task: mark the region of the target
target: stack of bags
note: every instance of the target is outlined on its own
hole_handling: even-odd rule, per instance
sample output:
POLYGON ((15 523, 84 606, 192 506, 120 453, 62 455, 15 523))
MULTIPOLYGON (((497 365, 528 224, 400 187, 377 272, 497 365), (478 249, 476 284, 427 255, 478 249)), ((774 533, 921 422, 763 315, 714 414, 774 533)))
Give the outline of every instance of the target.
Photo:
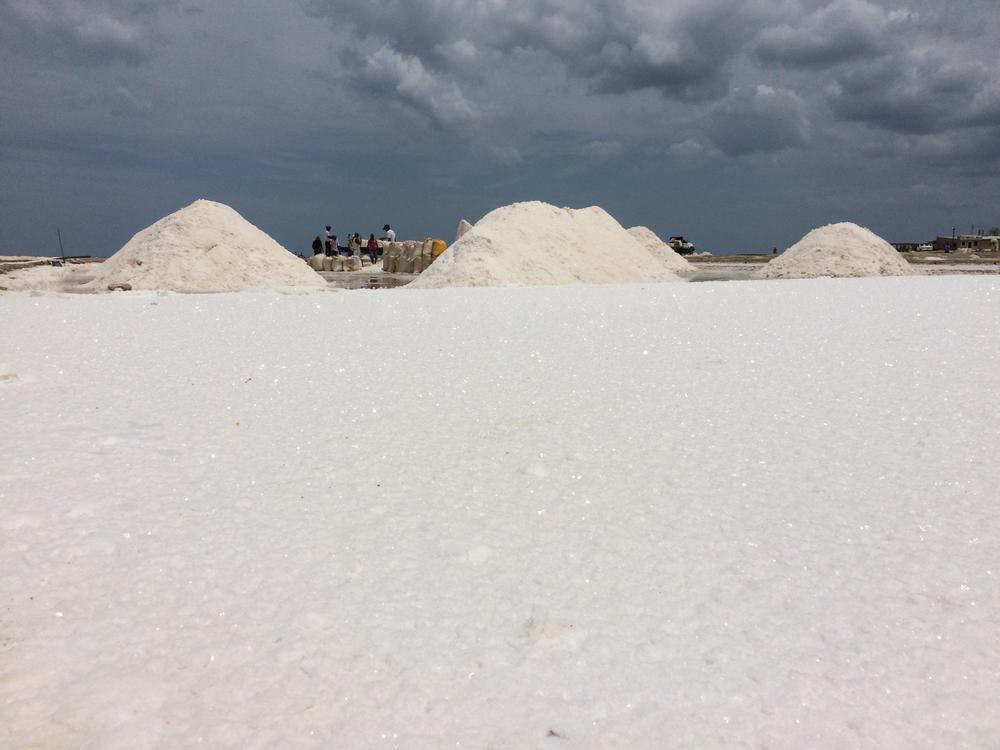
POLYGON ((383 271, 389 273, 395 273, 400 255, 401 251, 401 244, 396 242, 386 242, 383 247, 383 255, 382 259, 383 267, 383 271))
POLYGON ((361 271, 364 265, 369 265, 370 261, 368 256, 351 255, 346 257, 337 255, 333 256, 327 256, 319 254, 307 258, 308 265, 316 271, 334 272, 355 271, 361 271))
POLYGON ((432 264, 435 258, 446 250, 446 244, 443 240, 428 238, 421 242, 415 241, 393 242, 385 244, 383 256, 383 271, 389 273, 406 273, 419 274, 432 264))

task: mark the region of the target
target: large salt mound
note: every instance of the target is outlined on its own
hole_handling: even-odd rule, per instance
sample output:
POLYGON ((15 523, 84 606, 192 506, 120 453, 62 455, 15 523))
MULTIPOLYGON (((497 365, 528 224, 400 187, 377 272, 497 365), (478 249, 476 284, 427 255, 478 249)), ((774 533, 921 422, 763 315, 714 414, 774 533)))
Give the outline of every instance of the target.
POLYGON ((289 292, 317 291, 329 288, 323 278, 229 206, 208 200, 197 200, 190 205, 161 219, 137 234, 116 253, 99 267, 93 279, 81 288, 99 291, 117 287, 194 293, 254 290, 289 292))
POLYGON ((641 283, 646 282, 673 282, 682 280, 647 251, 614 219, 599 207, 579 209, 559 208, 540 201, 518 203, 495 209, 480 220, 408 286, 418 288, 492 286, 641 283))
POLYGON ((692 273, 694 269, 689 262, 663 241, 651 230, 643 226, 635 226, 626 230, 655 257, 662 261, 667 267, 678 273, 692 273))
POLYGON ((797 243, 755 273, 755 278, 774 279, 837 277, 897 276, 913 274, 910 264, 902 258, 895 248, 870 230, 848 222, 842 222, 825 226, 812 230, 797 243))

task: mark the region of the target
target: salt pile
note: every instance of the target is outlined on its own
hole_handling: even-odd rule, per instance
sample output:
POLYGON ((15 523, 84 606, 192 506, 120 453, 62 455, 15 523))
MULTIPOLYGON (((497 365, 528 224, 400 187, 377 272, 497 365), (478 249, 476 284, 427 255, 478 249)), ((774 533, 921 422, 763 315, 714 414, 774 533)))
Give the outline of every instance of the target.
POLYGON ((902 258, 895 248, 870 230, 848 222, 842 222, 825 226, 812 230, 798 242, 757 272, 754 277, 764 279, 777 279, 835 277, 899 276, 913 274, 910 264, 902 258))
POLYGON ((651 230, 643 226, 637 226, 627 229, 629 233, 655 257, 662 261, 667 267, 678 273, 692 273, 694 269, 689 262, 663 241, 651 230))
POLYGON ((599 207, 577 209, 559 208, 540 201, 518 203, 495 209, 474 225, 409 286, 416 288, 490 286, 641 283, 646 282, 674 282, 682 280, 654 257, 612 217, 599 207))
POLYGON ((94 279, 81 287, 93 291, 120 289, 165 290, 190 293, 248 291, 310 292, 328 289, 326 282, 307 265, 230 207, 220 203, 202 199, 161 219, 137 234, 97 270, 94 279))

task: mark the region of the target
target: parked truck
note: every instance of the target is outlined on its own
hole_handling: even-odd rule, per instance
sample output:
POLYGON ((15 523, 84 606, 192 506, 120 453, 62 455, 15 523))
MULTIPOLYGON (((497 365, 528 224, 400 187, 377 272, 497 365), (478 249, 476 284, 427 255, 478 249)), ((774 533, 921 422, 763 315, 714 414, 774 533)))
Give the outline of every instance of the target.
POLYGON ((681 255, 690 255, 694 253, 696 248, 694 244, 688 241, 682 236, 670 236, 667 243, 674 251, 681 255))

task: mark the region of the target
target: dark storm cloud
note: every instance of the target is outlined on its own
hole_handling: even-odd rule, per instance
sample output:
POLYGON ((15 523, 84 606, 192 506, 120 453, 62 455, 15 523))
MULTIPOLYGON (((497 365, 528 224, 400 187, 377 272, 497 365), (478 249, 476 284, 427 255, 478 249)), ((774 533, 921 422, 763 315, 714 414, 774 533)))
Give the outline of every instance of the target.
MULTIPOLYGON (((760 233, 768 248, 784 240, 766 236, 783 217, 830 219, 831 192, 843 187, 856 204, 875 213, 879 196, 853 189, 862 176, 884 185, 888 173, 902 196, 910 183, 925 183, 927 170, 957 175, 979 161, 995 163, 1000 145, 1000 64, 994 51, 1000 30, 995 0, 626 0, 235 0, 0 0, 0 246, 25 245, 9 233, 67 211, 100 227, 112 220, 116 204, 146 205, 144 216, 154 218, 216 187, 264 207, 272 217, 351 214, 380 227, 389 213, 419 234, 443 230, 418 224, 424 217, 445 216, 449 232, 459 211, 470 215, 521 198, 617 205, 642 224, 663 205, 709 243, 718 226, 706 198, 744 208, 746 226, 731 229, 732 242, 749 242, 757 215, 772 214, 760 233)), ((965 204, 995 202, 995 179, 965 194, 965 204)), ((288 217, 288 235, 294 242, 300 227, 288 217)), ((906 225, 901 198, 890 207, 906 225)))
MULTIPOLYGON (((464 0, 299 0, 305 11, 336 29, 348 29, 352 41, 342 48, 341 58, 347 82, 419 112, 435 125, 484 133, 518 107, 518 98, 536 99, 541 80, 557 71, 563 82, 551 79, 546 87, 553 102, 579 82, 579 96, 595 95, 590 112, 601 110, 600 99, 654 91, 674 106, 662 123, 672 129, 706 113, 698 105, 711 104, 701 136, 692 132, 678 142, 709 141, 727 156, 806 146, 807 122, 827 106, 839 121, 891 132, 927 135, 989 122, 997 110, 997 97, 990 90, 1000 65, 986 56, 969 56, 968 38, 954 12, 945 18, 924 0, 898 4, 873 0, 782 0, 778 2, 600 0, 583 4, 569 0, 511 0, 505 3, 464 0), (759 84, 784 94, 747 97, 759 84), (535 70, 516 70, 516 61, 529 58, 535 70), (774 84, 774 69, 795 76, 774 84)), ((980 19, 988 17, 988 5, 974 2, 967 13, 980 19)), ((593 132, 596 141, 622 140, 616 132, 593 132)))
MULTIPOLYGON (((911 150, 922 165, 927 165, 937 174, 952 174, 971 185, 984 178, 993 178, 1000 166, 1000 126, 974 127, 926 136, 897 136, 905 147, 911 150)), ((997 197, 994 193, 992 200, 997 205, 997 197)), ((955 190, 960 197, 961 191, 955 190)))
POLYGON ((897 4, 859 0, 837 0, 816 5, 779 24, 762 29, 753 50, 761 62, 802 72, 801 90, 818 83, 826 104, 840 121, 862 124, 876 130, 909 135, 933 135, 975 126, 996 124, 1000 108, 1000 67, 997 56, 986 51, 995 47, 998 27, 994 5, 976 0, 945 6, 920 0, 897 4))
POLYGON ((863 123, 872 127, 905 134, 932 134, 984 124, 997 123, 1000 116, 1000 91, 996 84, 996 67, 963 55, 955 55, 933 47, 902 52, 895 56, 867 64, 851 67, 837 75, 828 90, 827 98, 834 113, 841 119, 863 123))
POLYGON ((478 107, 466 98, 456 82, 438 74, 424 64, 420 57, 403 53, 384 43, 379 47, 360 56, 352 52, 342 58, 353 71, 353 86, 367 96, 386 97, 408 106, 426 117, 438 127, 474 121, 480 117, 478 107))
MULTIPOLYGON (((982 169, 984 163, 992 164, 995 169, 1000 166, 1000 125, 989 128, 978 129, 971 132, 956 149, 958 158, 967 158, 974 169, 982 169)), ((1000 224, 1000 216, 992 220, 1000 224)))
POLYGON ((10 0, 0 4, 0 28, 4 28, 5 43, 40 46, 51 59, 81 64, 97 64, 119 61, 138 63, 149 59, 162 41, 156 32, 155 19, 158 8, 173 3, 106 1, 100 2, 83 2, 79 0, 10 0))
POLYGON ((909 14, 905 11, 890 12, 865 0, 837 0, 793 19, 761 30, 757 40, 756 53, 765 62, 792 66, 825 67, 849 60, 877 56, 884 53, 888 44, 894 44, 885 37, 894 23, 899 24, 907 19, 909 14))
MULTIPOLYGON (((370 77, 370 62, 365 51, 377 47, 381 54, 397 55, 411 70, 419 60, 422 76, 435 81, 421 89, 439 93, 443 87, 469 101, 473 96, 462 87, 468 81, 499 73, 496 66, 519 54, 534 54, 544 66, 559 66, 568 78, 587 81, 592 92, 615 94, 652 89, 681 102, 719 99, 728 91, 729 64, 754 26, 749 4, 725 0, 707 0, 657 4, 608 0, 583 4, 567 0, 516 0, 506 3, 453 0, 372 3, 365 0, 299 0, 303 8, 313 16, 326 19, 332 27, 349 26, 357 42, 344 57, 362 81, 370 77)), ((435 106, 427 101, 425 108, 432 111, 435 106)))
POLYGON ((621 29, 619 35, 605 43, 598 58, 590 61, 584 70, 589 69, 597 90, 606 93, 619 93, 649 88, 656 90, 669 99, 694 102, 719 99, 727 93, 729 86, 729 64, 742 47, 748 14, 732 3, 706 2, 685 9, 677 14, 635 12, 632 23, 621 29))
POLYGON ((743 156, 758 153, 774 152, 807 145, 809 128, 805 104, 799 96, 790 91, 776 90, 762 84, 754 89, 739 91, 711 111, 708 120, 707 134, 712 143, 723 153, 729 156, 743 156))

